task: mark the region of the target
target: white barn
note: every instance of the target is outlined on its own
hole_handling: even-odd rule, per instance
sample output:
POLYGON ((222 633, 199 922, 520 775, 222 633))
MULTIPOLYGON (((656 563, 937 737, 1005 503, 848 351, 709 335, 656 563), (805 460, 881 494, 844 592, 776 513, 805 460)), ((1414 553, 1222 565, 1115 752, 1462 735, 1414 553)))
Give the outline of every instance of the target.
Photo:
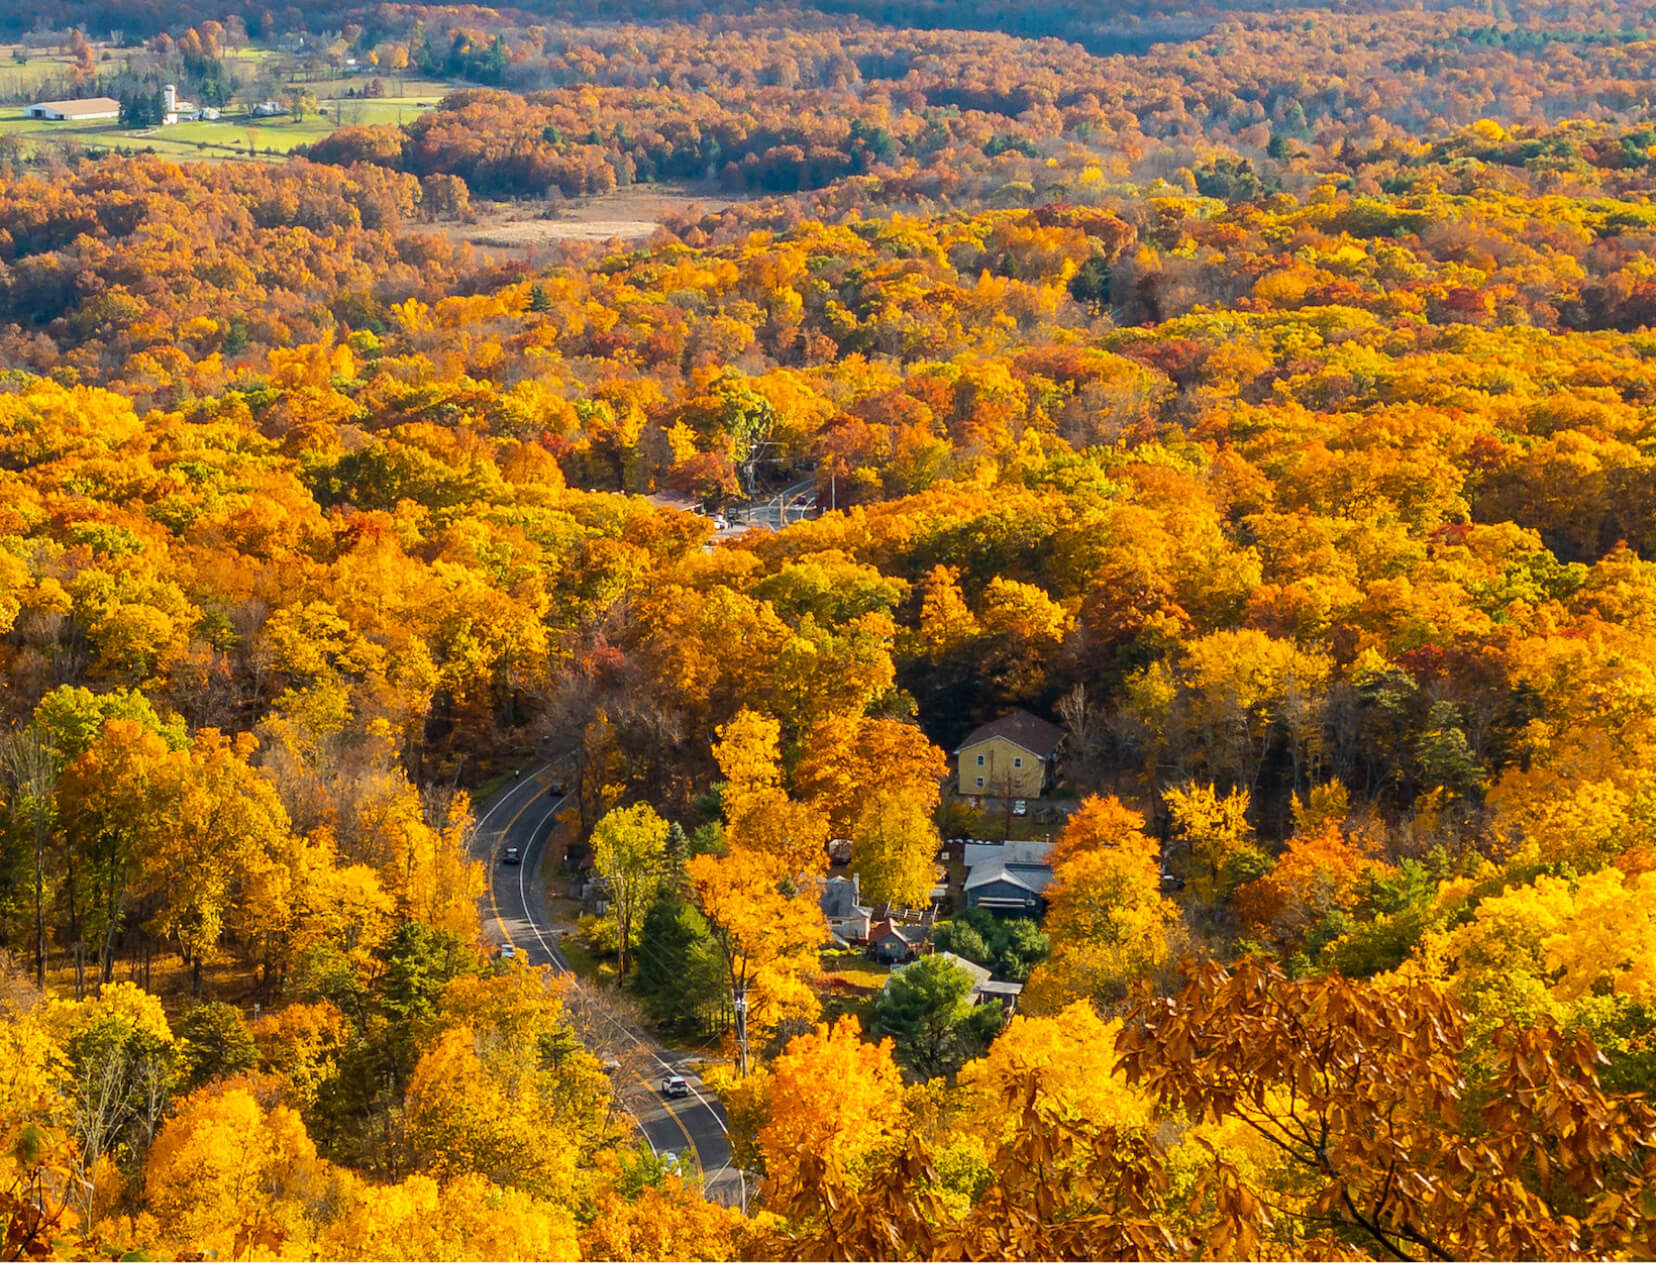
POLYGON ((87 121, 119 118, 121 104, 113 98, 105 97, 40 102, 27 106, 25 117, 55 121, 87 121))

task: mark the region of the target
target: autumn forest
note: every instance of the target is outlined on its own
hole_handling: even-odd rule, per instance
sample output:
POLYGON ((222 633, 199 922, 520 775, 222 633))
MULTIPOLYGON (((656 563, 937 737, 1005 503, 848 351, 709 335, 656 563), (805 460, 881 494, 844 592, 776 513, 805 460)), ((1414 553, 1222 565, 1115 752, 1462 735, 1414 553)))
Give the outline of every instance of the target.
POLYGON ((699 0, 524 0, 515 6, 54 0, 1 15, 0 324, 0 1259, 1541 1259, 1656 1257, 1656 6, 1634 0, 1015 5, 978 0, 831 0, 799 9, 699 0))

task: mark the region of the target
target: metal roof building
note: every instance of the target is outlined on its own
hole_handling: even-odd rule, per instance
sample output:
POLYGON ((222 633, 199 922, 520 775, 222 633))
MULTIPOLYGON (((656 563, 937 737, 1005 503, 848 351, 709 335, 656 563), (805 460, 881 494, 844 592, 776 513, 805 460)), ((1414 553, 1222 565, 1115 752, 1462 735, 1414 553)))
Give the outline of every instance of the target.
POLYGON ((25 111, 26 117, 58 121, 82 121, 120 118, 120 103, 112 97, 94 97, 79 99, 40 102, 29 106, 25 111))

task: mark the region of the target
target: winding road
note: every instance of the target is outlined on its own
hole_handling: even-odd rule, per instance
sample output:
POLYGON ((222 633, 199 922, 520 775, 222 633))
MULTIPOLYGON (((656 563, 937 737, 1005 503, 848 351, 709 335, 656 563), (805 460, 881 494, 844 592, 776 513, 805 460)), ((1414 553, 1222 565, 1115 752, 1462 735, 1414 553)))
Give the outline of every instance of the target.
POLYGON ((558 947, 540 873, 556 814, 565 799, 549 795, 548 767, 521 774, 519 779, 493 799, 481 815, 470 845, 470 855, 485 865, 487 887, 483 900, 482 919, 486 935, 496 944, 510 945, 533 965, 545 965, 570 978, 578 990, 575 1001, 588 1025, 605 1034, 605 1049, 620 1065, 612 1074, 620 1103, 635 1120, 640 1133, 658 1155, 673 1154, 700 1167, 706 1197, 731 1205, 742 1205, 746 1177, 731 1164, 726 1122, 721 1106, 687 1065, 688 1058, 664 1048, 605 1003, 603 993, 576 980, 558 947), (690 1096, 667 1101, 658 1090, 662 1075, 679 1074, 690 1086, 690 1096), (522 864, 503 866, 499 857, 507 846, 518 847, 522 864))

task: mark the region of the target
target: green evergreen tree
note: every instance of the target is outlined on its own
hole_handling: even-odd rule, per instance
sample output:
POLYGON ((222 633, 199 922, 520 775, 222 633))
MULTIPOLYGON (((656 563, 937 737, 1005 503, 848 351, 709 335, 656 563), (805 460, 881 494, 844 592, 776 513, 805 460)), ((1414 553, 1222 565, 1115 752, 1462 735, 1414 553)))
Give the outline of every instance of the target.
POLYGON ((726 982, 716 948, 704 918, 696 908, 669 891, 655 901, 646 915, 639 938, 635 987, 647 1014, 660 1025, 683 1028, 715 1026, 714 1015, 722 1011, 726 982))
POLYGON ((182 1054, 185 1091, 193 1090, 215 1079, 257 1067, 259 1058, 258 1050, 250 1030, 239 1012, 232 1006, 218 1001, 196 1005, 180 1022, 177 1033, 182 1054))
POLYGON ((925 1079, 954 1074, 964 1062, 982 1054, 1005 1020, 998 1004, 974 1006, 971 1001, 972 979, 957 965, 941 955, 926 956, 893 975, 875 1005, 879 1031, 893 1038, 899 1063, 925 1079))

